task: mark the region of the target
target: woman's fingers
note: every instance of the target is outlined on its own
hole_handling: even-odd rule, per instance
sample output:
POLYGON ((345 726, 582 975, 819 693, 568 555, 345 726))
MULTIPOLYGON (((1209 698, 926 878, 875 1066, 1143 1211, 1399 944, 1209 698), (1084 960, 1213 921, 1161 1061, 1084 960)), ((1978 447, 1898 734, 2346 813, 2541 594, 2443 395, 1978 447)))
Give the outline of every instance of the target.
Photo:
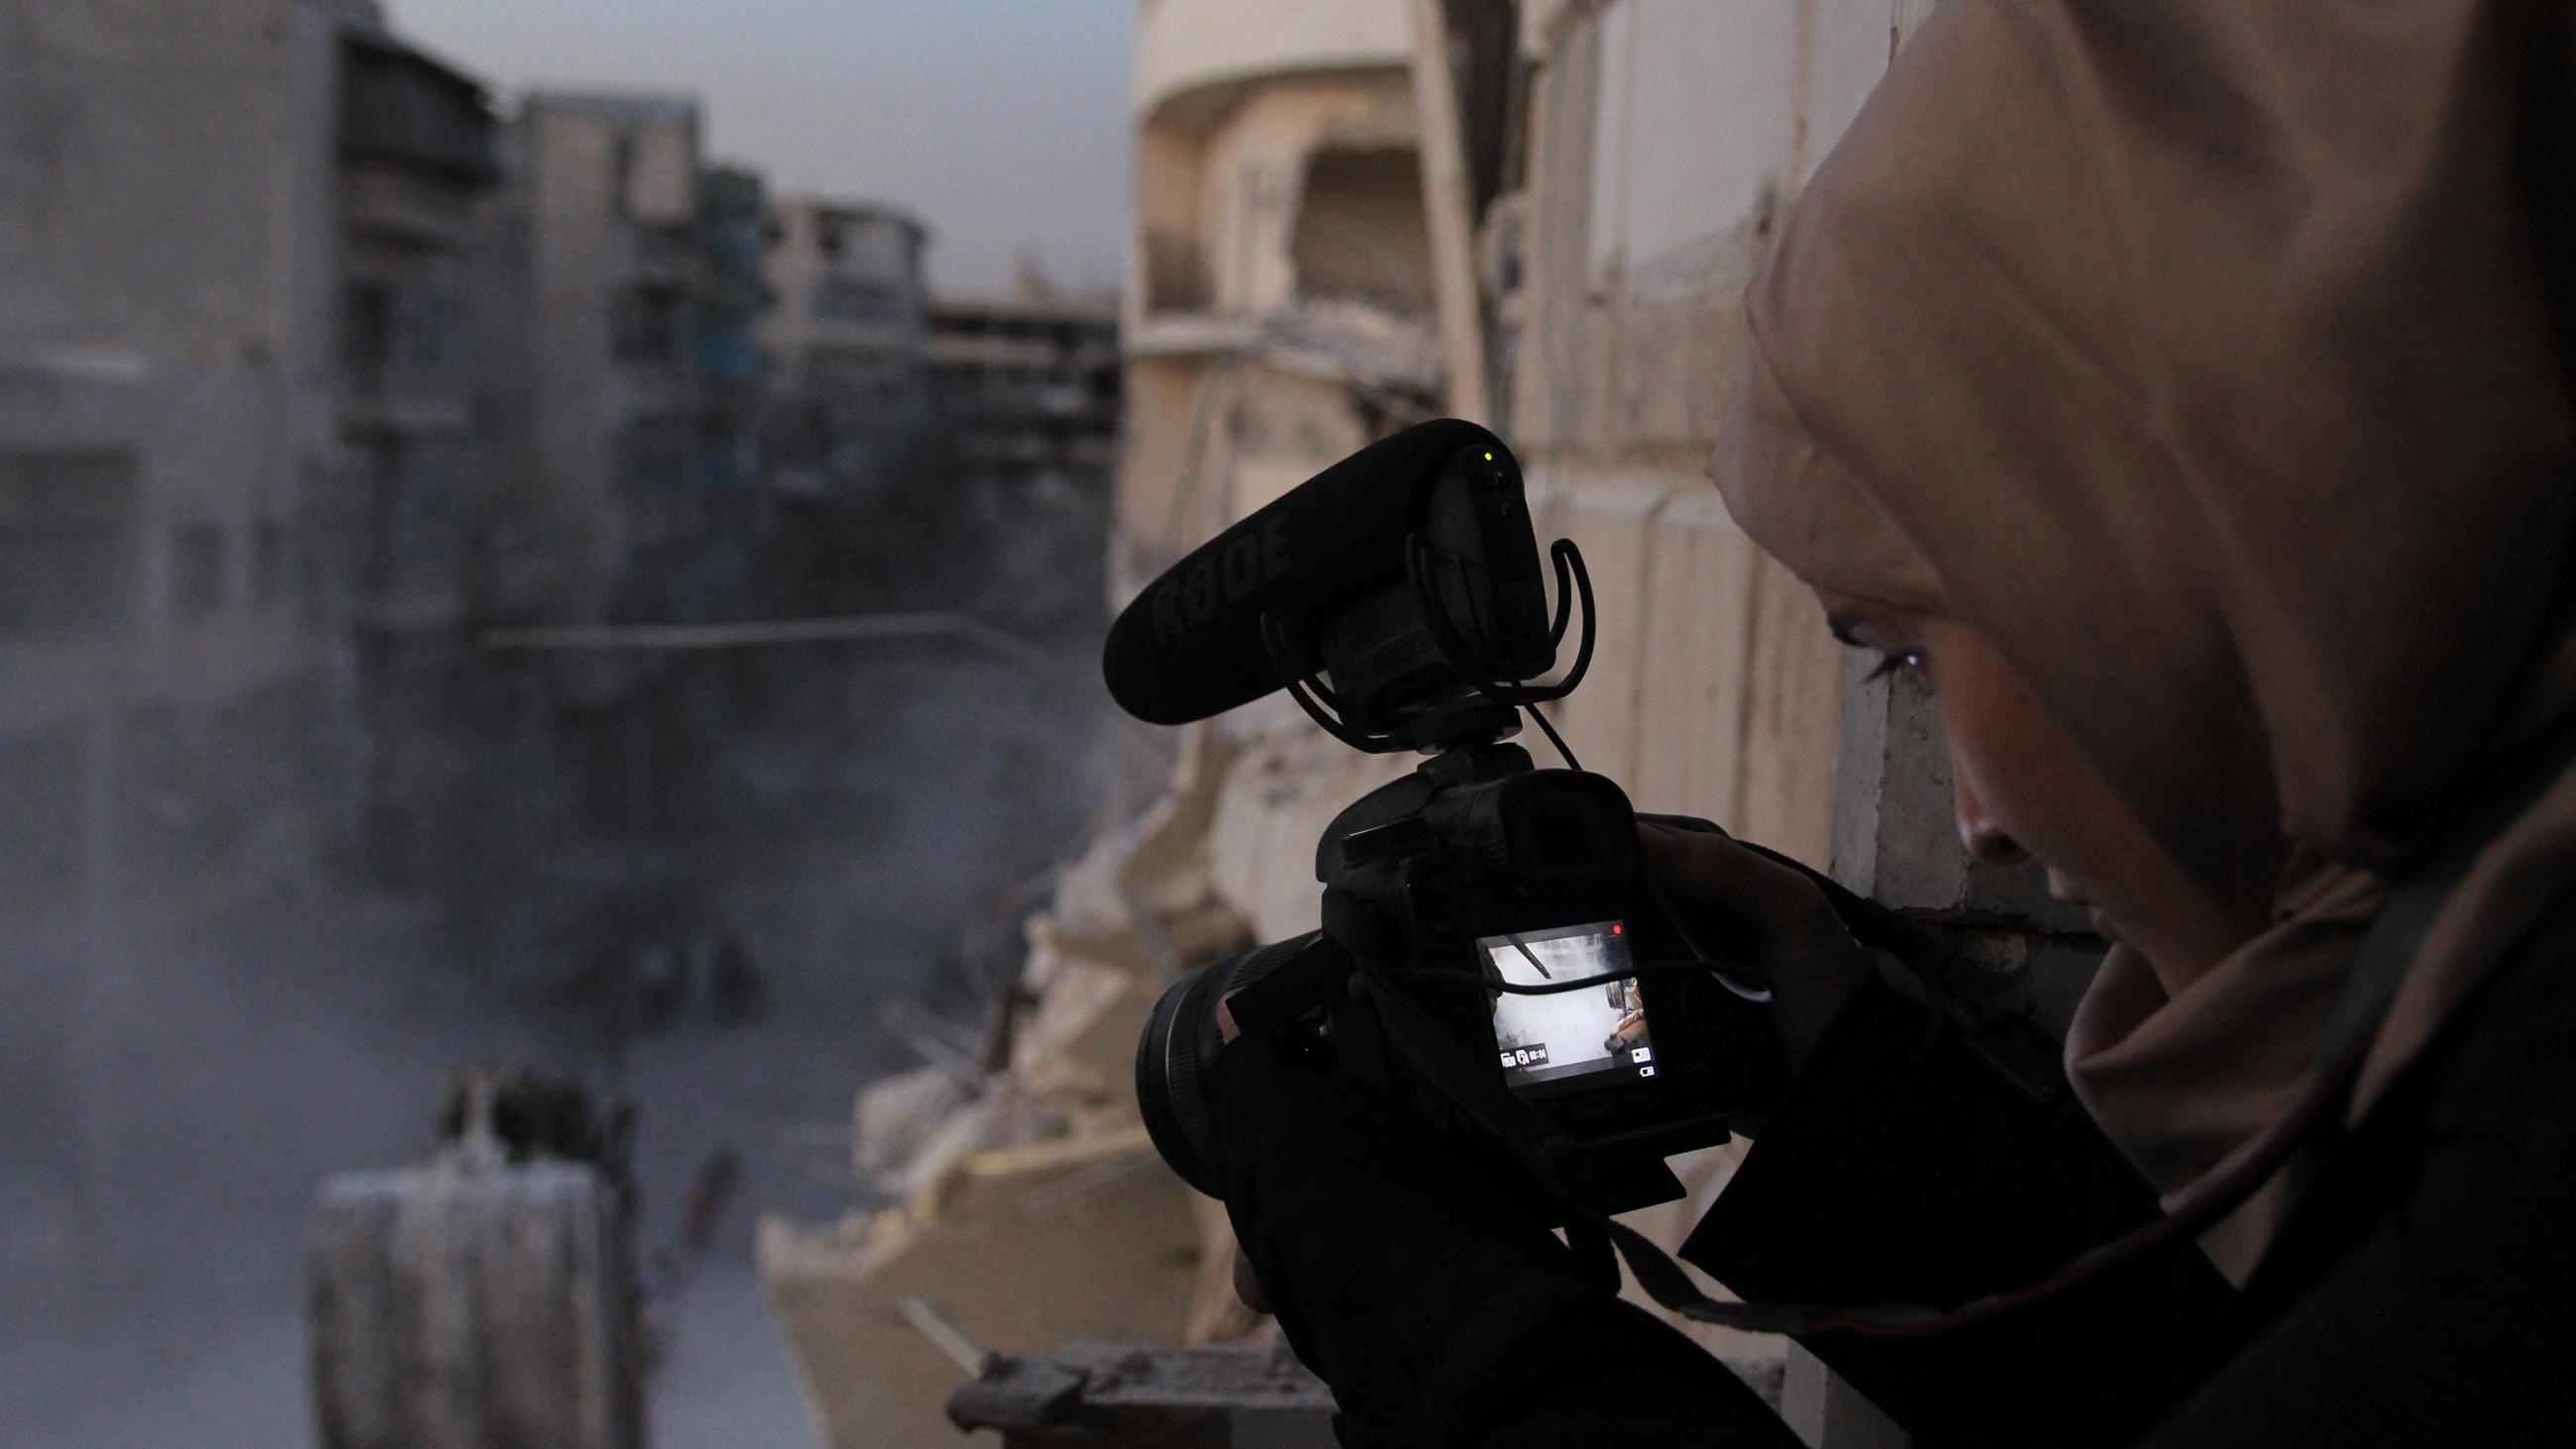
POLYGON ((1764 938, 1775 941, 1828 927, 1840 935, 1842 926, 1821 892, 1804 876, 1744 848, 1723 835, 1640 824, 1640 841, 1647 869, 1685 897, 1726 909, 1764 938))
POLYGON ((1758 964, 1772 992, 1774 1027, 1793 1066, 1802 1061, 1869 974, 1869 960, 1820 889, 1803 874, 1746 849, 1722 835, 1640 823, 1640 839, 1647 868, 1664 885, 1677 912, 1717 912, 1746 932, 1758 952, 1758 964))

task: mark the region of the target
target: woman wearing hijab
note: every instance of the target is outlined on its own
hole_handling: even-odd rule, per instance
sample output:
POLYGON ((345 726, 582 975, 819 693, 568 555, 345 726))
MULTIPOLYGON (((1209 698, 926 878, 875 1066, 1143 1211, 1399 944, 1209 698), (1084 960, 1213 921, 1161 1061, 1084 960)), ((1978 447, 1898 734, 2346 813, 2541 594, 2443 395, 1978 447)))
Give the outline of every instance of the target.
MULTIPOLYGON (((1675 893, 1757 926, 1795 1076, 1739 1172, 1682 1255, 1754 1302, 1966 1304, 2033 1284, 2085 1250, 2161 1221, 2189 1228, 1974 1324, 1911 1338, 1822 1331, 1803 1340, 1918 1436, 1934 1441, 2210 1445, 2486 1443, 2576 1415, 2576 470, 2571 468, 2569 7, 2480 0, 2364 5, 1957 0, 1926 23, 1800 200, 1747 304, 1754 359, 1712 471, 1745 532, 1815 588, 1842 637, 1917 675, 1941 703, 1963 842, 1985 860, 2035 855, 2113 944, 2063 1047, 2069 1099, 1996 1067, 2015 1045, 1962 1039, 1880 974, 1809 879, 1716 836, 1649 833, 1650 855, 1675 893)), ((1711 1359, 1587 1281, 1552 1236, 1496 1218, 1478 1160, 1403 1125, 1358 1086, 1236 1051, 1218 1079, 1237 1235, 1293 1344, 1334 1385, 1355 1444, 1794 1443, 1711 1359)))

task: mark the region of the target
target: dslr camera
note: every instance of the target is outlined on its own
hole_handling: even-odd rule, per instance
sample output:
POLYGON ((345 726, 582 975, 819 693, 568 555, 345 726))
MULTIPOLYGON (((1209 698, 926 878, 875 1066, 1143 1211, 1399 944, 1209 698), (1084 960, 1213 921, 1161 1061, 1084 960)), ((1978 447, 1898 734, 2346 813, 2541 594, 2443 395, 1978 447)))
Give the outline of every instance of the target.
POLYGON ((1422 765, 1343 809, 1317 845, 1325 929, 1208 966, 1173 984, 1156 1005, 1139 1047, 1135 1075, 1142 1114, 1161 1156, 1193 1188, 1222 1197, 1221 1151, 1207 1085, 1229 1035, 1289 1034, 1428 1122, 1500 1150, 1523 1167, 1552 1219, 1620 1212, 1682 1195, 1664 1157, 1728 1140, 1727 1114, 1772 1099, 1784 1070, 1761 991, 1731 974, 1659 899, 1643 871, 1635 813, 1618 785, 1575 767, 1539 769, 1515 737, 1525 713, 1565 752, 1539 708, 1572 692, 1592 659, 1594 624, 1589 578, 1571 541, 1555 542, 1552 612, 1517 460, 1493 434, 1469 422, 1442 419, 1407 428, 1344 459, 1195 550, 1146 589, 1113 623, 1103 658, 1109 689, 1124 710, 1152 724, 1184 724, 1285 688, 1318 725, 1357 750, 1422 752, 1422 765), (1578 647, 1563 678, 1546 684, 1579 605, 1578 647))

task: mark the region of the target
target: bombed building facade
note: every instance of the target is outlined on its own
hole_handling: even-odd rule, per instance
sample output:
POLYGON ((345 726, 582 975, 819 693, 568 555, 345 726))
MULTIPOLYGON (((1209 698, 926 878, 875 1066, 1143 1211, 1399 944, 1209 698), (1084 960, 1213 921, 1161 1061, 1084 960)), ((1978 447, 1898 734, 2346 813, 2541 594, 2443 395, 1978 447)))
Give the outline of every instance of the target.
POLYGON ((458 854, 471 824, 459 806, 470 747, 468 626, 490 584, 473 546, 502 499, 491 489, 503 450, 483 428, 480 364, 491 357, 475 331, 478 288, 502 254, 487 205, 500 182, 499 125, 480 84, 374 27, 352 27, 340 42, 338 168, 334 186, 340 280, 334 342, 340 409, 339 464, 305 503, 331 565, 329 619, 346 631, 359 709, 361 815, 353 857, 371 877, 396 889, 435 883, 458 854))
POLYGON ((989 298, 943 297, 930 308, 926 352, 928 397, 935 426, 959 441, 963 484, 986 492, 990 508, 1005 509, 1030 490, 1070 490, 1105 496, 1115 455, 1120 391, 1117 306, 1114 298, 1058 294, 1035 278, 1027 278, 1015 296, 989 298))
MULTIPOLYGON (((563 858, 642 858, 676 832, 671 799, 720 669, 667 657, 489 658, 485 631, 754 623, 777 606, 748 580, 843 501, 910 486, 969 488, 1004 511, 1106 492, 1108 602, 1121 603, 1190 547, 1377 436, 1449 412, 1494 424, 1522 456, 1541 535, 1578 541, 1598 589, 1602 651, 1561 721, 1580 756, 1650 809, 1695 814, 1814 862, 1887 903, 1971 920, 2018 943, 2005 993, 2046 1019, 2071 1003, 2083 958, 2029 873, 1972 868, 1951 838, 1928 704, 1905 679, 1864 679, 1829 641, 1808 595, 1739 535, 1700 475, 1745 353, 1738 304, 1781 216, 1931 1, 1138 0, 1130 266, 1119 298, 934 296, 923 223, 898 205, 772 193, 755 173, 710 162, 688 97, 545 92, 505 106, 356 0, 0 5, 0 643, 0 942, 22 1010, 0 1016, 0 1096, 61 1103, 60 1127, 0 1153, 0 1333, 114 1293, 118 1243, 85 1240, 95 1194, 150 1191, 152 1163, 82 1116, 80 1015, 154 990, 135 940, 255 897, 252 884, 338 873, 392 889, 498 898, 563 858), (952 440, 935 478, 918 470, 923 434, 952 440)), ((1312 845, 1334 812, 1408 763, 1349 753, 1276 699, 1172 734, 1164 795, 1044 881, 1021 963, 967 1017, 913 1031, 926 1065, 871 1086, 851 1109, 847 1215, 764 1220, 759 1269, 819 1422, 836 1446, 953 1443, 945 1408, 977 1348, 1042 1358, 1075 1341, 1257 1345, 1268 1331, 1232 1298, 1225 1219, 1166 1175, 1138 1124, 1129 1065, 1146 1007, 1177 972, 1316 924, 1312 845)), ((1701 1331, 1818 1445, 1878 1443, 1868 1407, 1778 1343, 1701 1331)), ((1682 1165, 1694 1198, 1637 1220, 1670 1243, 1733 1168, 1720 1148, 1682 1165)))
MULTIPOLYGON (((0 1347, 143 1300, 185 1214, 156 1176, 166 1128, 96 1088, 137 1071, 105 1054, 127 1028, 191 994, 226 940, 323 899, 439 900, 471 948, 527 948, 513 905, 555 887, 547 872, 649 835, 672 774, 667 719, 707 708, 708 675, 647 661, 541 665, 484 648, 489 630, 559 624, 735 621, 799 603, 756 594, 750 572, 804 479, 767 445, 772 402, 792 379, 844 415, 850 449, 919 423, 925 350, 924 229, 897 208, 851 200, 808 209, 890 221, 851 250, 891 270, 892 384, 837 372, 829 334, 806 346, 773 333, 778 256, 794 248, 758 174, 704 157, 697 103, 683 96, 545 93, 511 100, 404 36, 373 0, 4 2, 0 6, 0 976, 14 1005, 0 1025, 0 1347)), ((825 333, 880 298, 843 287, 802 301, 825 333)))
POLYGON ((1174 0, 1141 8, 1136 63, 1135 227, 1123 330, 1126 398, 1112 574, 1130 591, 1205 536, 1392 426, 1438 413, 1442 399, 1432 261, 1417 146, 1420 122, 1409 79, 1410 27, 1402 6, 1343 1, 1254 13, 1245 7, 1174 0))
MULTIPOLYGON (((1136 197, 1122 342, 1126 373, 1109 568, 1117 605, 1185 551, 1358 446, 1423 417, 1455 412, 1496 425, 1522 457, 1540 538, 1572 537, 1591 561, 1602 641, 1586 685, 1561 707, 1568 743, 1646 809, 1694 814, 1813 862, 1886 903, 1980 926, 2001 943, 1995 997, 2060 1028, 2091 966, 2077 922, 2048 900, 2031 870, 1973 866, 1949 829, 1947 773, 1925 699, 1909 681, 1867 679, 1832 641, 1810 594, 1740 535, 1702 474, 1745 355, 1739 304, 1781 213, 1930 8, 1928 0, 1711 6, 1684 0, 1459 0, 1266 6, 1243 0, 1141 0, 1135 73, 1136 197)), ((1051 1354, 1067 1339, 1196 1345, 1268 1341, 1230 1289, 1231 1236, 1220 1209, 1159 1176, 1124 1076, 1147 1006, 1180 971, 1316 926, 1313 844, 1336 811, 1410 763, 1343 750, 1277 698, 1177 731, 1179 762, 1164 802, 1074 867, 1031 932, 1021 1011, 1001 1002, 986 1075, 931 1069, 875 1088, 858 1104, 858 1168, 893 1204, 832 1227, 765 1226, 763 1267, 835 1444, 945 1442, 932 1383, 960 1377, 897 1307, 919 1298, 967 1339, 1004 1354, 1051 1354), (1118 1274, 1116 1293, 1048 1278, 1061 1256, 1133 1253, 1176 1270, 1118 1274)), ((1684 1325, 1823 1447, 1902 1442, 1868 1404, 1781 1340, 1684 1325)), ((1649 1236, 1675 1244, 1727 1179, 1740 1149, 1728 1145, 1675 1160, 1691 1196, 1632 1217, 1649 1236)), ((1079 1346, 1064 1357, 1107 1395, 1088 1412, 1148 1440, 1159 1428, 1079 1346)), ((1009 1432, 1030 1402, 988 1409, 981 1389, 952 1403, 1009 1432)), ((1259 1433, 1321 1435, 1318 1423, 1282 1407, 1259 1433)))
POLYGON ((806 498, 862 492, 892 483, 887 474, 898 441, 923 423, 927 227, 899 208, 804 196, 781 198, 770 207, 763 274, 770 304, 761 322, 762 341, 777 373, 765 437, 783 488, 806 498))

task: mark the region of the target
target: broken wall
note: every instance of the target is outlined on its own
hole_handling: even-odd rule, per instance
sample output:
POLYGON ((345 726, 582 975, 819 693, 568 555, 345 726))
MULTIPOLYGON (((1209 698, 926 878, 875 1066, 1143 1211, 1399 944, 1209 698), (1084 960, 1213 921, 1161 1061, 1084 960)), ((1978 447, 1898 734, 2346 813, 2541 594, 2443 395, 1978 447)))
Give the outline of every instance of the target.
MULTIPOLYGON (((1591 1, 1526 6, 1521 184, 1485 217, 1488 306, 1504 334, 1500 429, 1523 458, 1542 537, 1571 536, 1588 557, 1601 618, 1593 674, 1560 715, 1581 763, 1623 784, 1641 809, 1701 815, 1910 906, 2030 917, 2038 908, 2028 877, 1968 867, 1951 836, 1929 705, 1901 682, 1865 682, 1829 637, 1812 596, 1735 529, 1702 473, 1745 359, 1740 302, 1786 207, 1928 7, 1922 0, 1591 1)), ((1257 8, 1237 0, 1150 0, 1139 59, 1139 178, 1112 585, 1122 601, 1181 552, 1371 438, 1438 408, 1433 320, 1354 283, 1366 267, 1428 269, 1426 202, 1397 195, 1418 135, 1398 6, 1373 7, 1384 48, 1322 53, 1309 19, 1339 6, 1257 8), (1323 220, 1354 202, 1365 223, 1344 230, 1323 220), (1269 24, 1280 44, 1266 61, 1253 41, 1269 24), (1196 68, 1178 38, 1201 34, 1196 68)), ((881 1350, 925 1373, 929 1351, 888 1307, 899 1286, 950 1293, 959 1322, 1037 1348, 974 1273, 1066 1239, 1018 1203, 1060 1201, 1048 1174, 1135 1153, 1126 1090, 1110 1082, 1146 1002, 1174 975, 1249 940, 1288 937, 1317 924, 1314 842, 1335 812, 1414 761, 1350 753, 1276 697, 1181 732, 1183 768, 1157 817, 1079 873, 1038 928, 1024 984, 1054 1046, 1022 1043, 1007 1075, 950 1118, 948 1166, 913 1185, 930 1217, 882 1214, 846 1225, 839 1240, 764 1240, 773 1293, 813 1365, 881 1350), (975 1133, 1066 1143, 1031 1157, 975 1133), (977 1183, 978 1192, 942 1199, 936 1181, 977 1183), (1017 1223, 1009 1235, 976 1226, 990 1212, 1017 1223), (1033 1101, 1053 1124, 1011 1116, 1033 1101)), ((1232 1246, 1221 1216, 1156 1175, 1146 1152, 1142 1179, 1094 1199, 1105 1215, 1079 1225, 1107 1255, 1147 1252, 1114 1294, 1087 1289, 1050 1307, 1105 1315, 1142 1338, 1183 1307, 1193 1341, 1238 1331, 1223 1270, 1232 1246)), ((1809 1440, 1847 1443, 1867 1412, 1792 1360, 1785 1397, 1809 1440)), ((1682 1237, 1733 1168, 1724 1147, 1675 1161, 1693 1196, 1631 1220, 1667 1245, 1682 1237)), ((1689 1328, 1758 1382, 1780 1382, 1781 1341, 1689 1328)), ((941 1162, 935 1131, 906 1160, 941 1162)))
MULTIPOLYGON (((962 1375, 917 1327, 926 1310, 986 1350, 1050 1354, 1074 1338, 1192 1344, 1240 1336, 1252 1323, 1230 1291, 1231 1236, 1220 1210, 1173 1179, 1144 1137, 1133 1097, 1133 1052, 1147 1009, 1171 979, 1250 944, 1313 928, 1319 907, 1312 851, 1329 816, 1408 762, 1360 757, 1321 737, 1281 699, 1176 734, 1180 762, 1162 803, 1065 873, 1051 908, 1034 922, 998 1070, 942 1076, 935 1068, 870 1090, 859 1105, 854 1166, 888 1201, 834 1225, 763 1224, 762 1273, 829 1440, 837 1445, 947 1442, 939 1409, 962 1375)), ((1124 374, 1112 589, 1123 596, 1194 544, 1373 438, 1392 409, 1430 410, 1435 388, 1427 252, 1401 10, 1374 1, 1285 6, 1242 0, 1158 0, 1145 7, 1139 57, 1136 242, 1122 333, 1124 374)))
MULTIPOLYGON (((1371 69, 1355 76, 1282 82, 1259 87, 1237 102, 1221 125, 1209 132, 1200 159, 1201 247, 1209 261, 1213 311, 1255 313, 1291 305, 1315 295, 1297 266, 1292 240, 1305 221, 1319 232, 1340 247, 1334 259, 1355 268, 1380 245, 1402 247, 1406 230, 1421 236, 1421 197, 1379 185, 1365 191, 1349 185, 1317 195, 1313 170, 1318 157, 1355 152, 1403 160, 1413 155, 1416 129, 1409 89, 1400 71, 1371 69), (1338 204, 1346 213, 1338 218, 1328 214, 1338 204)), ((1419 252, 1407 257, 1399 251, 1384 257, 1385 270, 1425 277, 1424 290, 1410 297, 1415 311, 1428 311, 1427 268, 1419 252)))

